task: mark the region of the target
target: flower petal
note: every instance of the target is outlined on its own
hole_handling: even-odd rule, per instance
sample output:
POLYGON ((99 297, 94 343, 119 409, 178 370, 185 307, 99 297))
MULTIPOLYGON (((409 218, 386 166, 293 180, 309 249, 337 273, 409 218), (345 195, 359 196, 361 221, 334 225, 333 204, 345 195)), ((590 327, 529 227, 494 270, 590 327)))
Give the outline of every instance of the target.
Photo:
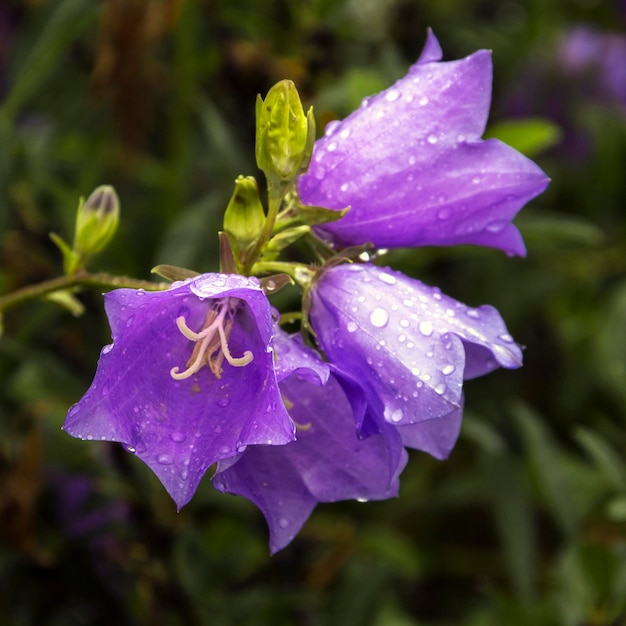
POLYGON ((549 180, 534 163, 513 149, 495 140, 480 140, 486 124, 491 94, 491 54, 484 49, 456 62, 436 62, 441 50, 431 33, 422 56, 405 76, 388 89, 364 101, 361 107, 341 122, 330 125, 325 136, 316 142, 309 171, 299 179, 299 194, 304 203, 335 209, 352 208, 341 220, 316 227, 317 234, 341 246, 356 245, 371 242, 377 247, 409 247, 431 245, 477 244, 499 248, 513 254, 525 254, 525 249, 519 232, 510 222, 522 206, 545 189, 549 180))
POLYGON ((348 374, 363 387, 370 406, 389 422, 398 425, 418 423, 447 415, 462 405, 462 378, 480 375, 498 366, 513 368, 521 366, 521 351, 507 331, 498 313, 491 307, 485 306, 474 309, 441 294, 440 290, 429 287, 400 273, 370 265, 339 265, 328 269, 314 282, 311 292, 310 320, 320 345, 332 365, 348 374))
POLYGON ((296 376, 291 376, 281 383, 281 390, 291 407, 290 414, 298 425, 297 440, 285 446, 275 447, 257 446, 247 449, 236 463, 221 462, 213 480, 217 489, 246 497, 261 509, 270 527, 270 545, 272 553, 284 548, 298 532, 318 502, 331 502, 348 499, 384 499, 397 495, 399 475, 407 460, 398 433, 390 426, 383 424, 380 433, 364 439, 357 438, 351 405, 337 380, 332 375, 325 386, 318 386, 296 376))
POLYGON ((123 289, 105 295, 105 306, 112 326, 113 344, 103 349, 93 383, 82 399, 70 409, 63 428, 70 434, 85 439, 119 441, 152 469, 180 508, 191 498, 208 467, 217 461, 234 455, 246 446, 259 443, 281 445, 294 439, 294 427, 283 405, 273 367, 273 353, 269 346, 273 325, 269 304, 256 279, 212 274, 177 285, 166 291, 152 293, 123 289), (219 380, 206 366, 184 380, 175 380, 169 372, 189 361, 194 344, 178 329, 176 319, 182 317, 192 331, 201 328, 211 307, 230 298, 238 302, 228 340, 229 353, 238 357, 251 350, 254 359, 243 367, 234 367, 224 360, 219 380))

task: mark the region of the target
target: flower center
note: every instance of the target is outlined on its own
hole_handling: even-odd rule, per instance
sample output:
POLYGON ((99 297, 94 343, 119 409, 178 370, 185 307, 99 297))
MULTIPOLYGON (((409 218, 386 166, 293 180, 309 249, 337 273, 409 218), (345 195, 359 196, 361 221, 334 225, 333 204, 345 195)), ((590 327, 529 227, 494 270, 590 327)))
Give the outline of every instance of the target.
POLYGON ((232 357, 228 345, 228 341, 232 327, 234 314, 236 307, 229 297, 208 311, 204 324, 198 333, 189 328, 184 317, 180 316, 176 320, 176 324, 181 334, 195 343, 193 352, 186 364, 186 368, 182 373, 177 365, 170 370, 170 376, 176 380, 182 380, 188 378, 199 371, 204 365, 208 366, 215 377, 220 380, 222 372, 222 364, 225 358, 230 365, 237 367, 243 367, 250 363, 254 357, 253 353, 247 349, 241 357, 232 357))

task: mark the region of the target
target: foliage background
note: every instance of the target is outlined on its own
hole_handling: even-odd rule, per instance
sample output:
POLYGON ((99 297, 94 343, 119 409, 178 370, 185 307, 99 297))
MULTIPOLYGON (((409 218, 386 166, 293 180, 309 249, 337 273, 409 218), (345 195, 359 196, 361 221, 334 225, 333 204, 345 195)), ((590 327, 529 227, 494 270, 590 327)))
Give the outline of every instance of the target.
POLYGON ((206 271, 216 270, 216 235, 236 174, 257 174, 253 159, 254 97, 282 78, 294 78, 306 104, 314 103, 319 126, 354 109, 362 97, 390 85, 418 57, 429 25, 439 37, 446 59, 460 58, 482 47, 494 50, 493 124, 524 115, 548 118, 562 130, 556 146, 530 142, 534 157, 553 180, 549 190, 520 215, 518 222, 528 244, 528 259, 510 259, 496 251, 469 248, 396 251, 384 260, 469 304, 492 303, 502 312, 514 337, 527 347, 522 371, 500 371, 466 385, 466 416, 460 441, 446 463, 415 453, 402 477, 401 498, 381 503, 321 505, 289 548, 269 559, 265 522, 248 502, 216 493, 205 478, 194 500, 179 513, 149 469, 115 444, 77 442, 60 431, 65 413, 90 384, 101 346, 111 340, 99 293, 87 290, 80 295, 87 310, 79 319, 45 301, 8 312, 0 349, 0 625, 163 624, 349 626, 597 626, 626 624, 626 182, 626 103, 601 97, 592 88, 595 74, 568 76, 558 64, 557 43, 576 24, 625 34, 626 4, 599 0, 310 0, 296 3, 285 0, 4 0, 0 7, 0 292, 60 274, 61 261, 47 234, 52 230, 70 239, 77 200, 102 183, 114 184, 122 201, 122 228, 110 248, 95 261, 99 269, 148 279, 151 266, 165 262, 206 271))

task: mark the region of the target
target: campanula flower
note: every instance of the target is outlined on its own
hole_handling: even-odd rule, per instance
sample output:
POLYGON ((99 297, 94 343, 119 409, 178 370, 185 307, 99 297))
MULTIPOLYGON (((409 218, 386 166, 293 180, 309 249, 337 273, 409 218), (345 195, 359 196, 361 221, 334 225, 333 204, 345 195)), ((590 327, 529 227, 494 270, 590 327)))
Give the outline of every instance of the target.
POLYGON ((148 293, 129 289, 116 290, 105 295, 105 306, 112 332, 113 343, 103 348, 93 383, 81 400, 71 408, 64 425, 65 431, 78 438, 120 442, 152 469, 180 508, 189 501, 208 467, 221 459, 231 457, 251 444, 282 445, 294 439, 294 426, 282 402, 274 369, 271 343, 273 328, 271 309, 257 279, 234 275, 205 274, 191 280, 174 284, 166 291, 148 293))
MULTIPOLYGON (((307 348, 296 338, 283 334, 276 341, 277 369, 281 391, 297 428, 296 441, 280 447, 258 446, 249 447, 239 458, 220 461, 213 482, 218 490, 240 495, 252 501, 263 512, 270 529, 270 548, 273 553, 285 547, 295 536, 318 503, 350 499, 367 500, 385 499, 397 495, 399 484, 398 478, 407 460, 400 436, 390 424, 380 423, 378 432, 366 438, 358 438, 354 423, 362 418, 357 414, 366 408, 364 402, 350 402, 343 386, 314 351, 307 348)), ((352 391, 358 393, 356 386, 352 391)))
POLYGON ((470 307, 442 294, 439 289, 427 286, 398 272, 368 264, 345 264, 325 269, 313 284, 310 293, 310 320, 319 344, 330 364, 360 383, 372 412, 389 423, 399 427, 405 445, 421 449, 443 459, 454 445, 460 424, 463 399, 463 380, 483 375, 498 367, 516 368, 522 365, 522 351, 509 334, 498 312, 491 306, 470 307))
POLYGON ((525 247, 520 234, 511 221, 523 205, 546 189, 548 179, 540 168, 515 150, 495 139, 481 140, 487 121, 491 95, 492 65, 490 51, 481 50, 461 60, 441 63, 442 52, 436 37, 430 31, 422 55, 405 76, 388 89, 363 101, 361 107, 342 121, 327 124, 325 136, 316 142, 309 170, 299 180, 298 188, 302 203, 334 209, 351 208, 341 220, 315 227, 317 234, 339 246, 359 245, 368 242, 383 248, 472 244, 499 248, 510 254, 525 255, 525 247))

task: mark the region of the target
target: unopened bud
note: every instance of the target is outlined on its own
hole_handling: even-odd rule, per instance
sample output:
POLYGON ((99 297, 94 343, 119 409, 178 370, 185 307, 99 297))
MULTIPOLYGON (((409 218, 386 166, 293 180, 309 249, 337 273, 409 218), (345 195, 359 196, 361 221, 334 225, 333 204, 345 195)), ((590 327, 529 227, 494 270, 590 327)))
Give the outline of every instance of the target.
POLYGON ((235 252, 240 252, 246 249, 250 244, 254 243, 262 231, 265 220, 265 214, 259 196, 256 180, 252 177, 238 176, 235 182, 235 189, 224 214, 224 230, 228 235, 235 252))
POLYGON ((74 244, 74 250, 84 256, 90 256, 99 252, 105 247, 114 235, 119 224, 120 204, 116 193, 112 186, 104 185, 95 189, 85 202, 80 202, 77 214, 74 244))
POLYGON ((276 180, 283 182, 291 181, 300 173, 300 169, 310 157, 315 134, 312 110, 305 114, 296 87, 292 81, 283 80, 272 87, 264 100, 258 95, 256 110, 256 158, 258 166, 266 175, 269 181, 276 180))

